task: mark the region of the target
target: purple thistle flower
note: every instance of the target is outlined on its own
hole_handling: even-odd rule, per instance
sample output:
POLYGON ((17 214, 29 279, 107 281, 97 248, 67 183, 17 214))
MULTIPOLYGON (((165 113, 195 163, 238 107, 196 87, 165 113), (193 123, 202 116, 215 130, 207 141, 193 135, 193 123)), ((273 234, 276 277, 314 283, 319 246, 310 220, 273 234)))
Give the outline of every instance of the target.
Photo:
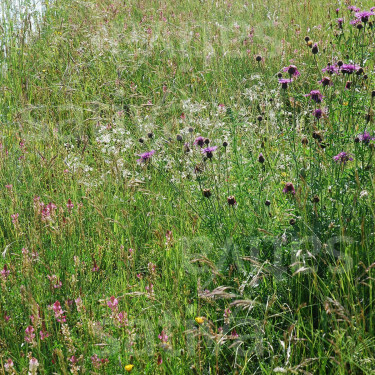
POLYGON ((139 157, 140 155, 140 159, 137 160, 138 163, 145 163, 149 160, 150 160, 152 156, 155 152, 155 150, 151 150, 151 151, 146 152, 142 154, 138 154, 139 157))
POLYGON ((363 133, 358 135, 358 137, 359 141, 364 142, 362 143, 368 144, 370 141, 375 139, 375 138, 371 136, 369 132, 365 131, 363 133))
POLYGON ((321 103, 323 96, 320 92, 319 90, 312 90, 310 93, 305 95, 305 97, 309 97, 314 101, 317 103, 321 103))
POLYGON ((289 82, 290 84, 293 80, 292 79, 288 79, 282 78, 283 79, 279 79, 278 81, 281 85, 283 89, 287 89, 289 82))
POLYGON ((321 109, 317 109, 313 111, 313 113, 314 117, 315 117, 319 120, 322 116, 323 115, 323 111, 321 109))
POLYGON ((205 138, 201 136, 200 136, 196 138, 194 142, 194 144, 199 146, 202 147, 204 146, 205 142, 205 138))
POLYGON ((361 12, 357 12, 355 15, 356 18, 360 20, 364 23, 367 23, 370 17, 375 15, 375 13, 371 11, 363 11, 361 12))
POLYGON ((340 9, 338 8, 336 8, 336 14, 338 15, 340 9))
POLYGON ((344 74, 351 74, 355 72, 360 69, 360 66, 356 64, 343 64, 341 67, 341 72, 344 74))
POLYGON ((289 183, 286 183, 284 188, 283 191, 284 194, 290 193, 294 195, 296 194, 295 189, 292 183, 291 182, 287 182, 289 183))
POLYGON ((284 73, 285 72, 289 72, 287 73, 291 76, 295 76, 294 77, 300 76, 300 73, 295 65, 290 65, 288 66, 283 68, 284 73))
POLYGON ((333 157, 333 158, 336 162, 346 164, 346 162, 351 161, 354 159, 350 156, 351 155, 343 151, 337 155, 333 157))
POLYGON ((324 87, 328 86, 332 86, 333 84, 330 78, 331 77, 324 77, 319 81, 317 82, 321 83, 324 87))
POLYGON ((361 23, 360 19, 356 18, 352 20, 349 22, 349 23, 354 26, 355 26, 361 23))
POLYGON ((210 159, 213 157, 213 152, 219 147, 215 146, 211 146, 213 147, 208 147, 204 149, 203 149, 200 151, 204 154, 206 154, 206 157, 210 159))
POLYGON ((329 74, 338 73, 339 69, 336 65, 332 65, 330 64, 328 65, 327 66, 327 67, 322 69, 322 72, 328 72, 329 74))
POLYGON ((356 12, 360 12, 360 8, 356 7, 357 6, 349 5, 347 9, 352 12, 352 11, 356 12))
POLYGON ((344 19, 343 18, 338 18, 337 21, 339 27, 341 30, 343 25, 344 19))

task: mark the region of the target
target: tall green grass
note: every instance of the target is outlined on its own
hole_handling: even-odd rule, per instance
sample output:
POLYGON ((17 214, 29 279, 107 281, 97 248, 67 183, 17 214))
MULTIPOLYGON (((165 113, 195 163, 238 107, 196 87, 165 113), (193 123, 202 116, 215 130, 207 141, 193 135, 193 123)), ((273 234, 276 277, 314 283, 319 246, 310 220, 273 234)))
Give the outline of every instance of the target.
MULTIPOLYGON (((153 2, 149 1, 55 1, 46 5, 42 15, 34 14, 32 7, 22 9, 21 21, 10 9, 12 2, 3 3, 2 34, 0 116, 0 270, 0 373, 118 374, 130 371, 136 374, 269 374, 274 373, 367 374, 374 372, 373 264, 374 260, 374 143, 357 138, 367 132, 373 137, 374 69, 374 30, 367 22, 362 30, 348 23, 355 17, 346 5, 326 2, 222 1, 153 2), (362 65, 363 74, 331 74, 332 86, 323 87, 318 83, 326 74, 321 69, 340 60, 362 65), (276 76, 293 63, 302 74, 283 90, 276 76), (208 145, 218 147, 208 159, 194 142, 198 136, 209 139, 208 145), (305 95, 318 88, 324 95, 322 103, 315 103, 305 95), (344 151, 353 159, 339 164, 333 157, 344 151), (137 162, 143 152, 156 151, 146 163, 137 162), (296 193, 282 193, 287 182, 293 183, 296 193), (318 44, 318 54, 314 54, 305 37, 318 44), (319 120, 312 113, 319 107, 325 112, 319 120), (342 31, 336 23, 340 17, 345 18, 342 31)), ((375 4, 366 1, 355 5, 366 11, 375 4)))

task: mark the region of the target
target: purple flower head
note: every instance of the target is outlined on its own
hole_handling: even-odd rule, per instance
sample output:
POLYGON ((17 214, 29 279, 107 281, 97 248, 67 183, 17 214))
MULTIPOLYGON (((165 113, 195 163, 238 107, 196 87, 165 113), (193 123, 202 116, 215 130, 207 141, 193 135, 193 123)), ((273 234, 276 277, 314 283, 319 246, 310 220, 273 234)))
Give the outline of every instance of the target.
POLYGON ((322 116, 323 115, 323 111, 321 109, 317 109, 313 111, 313 113, 314 117, 315 117, 319 120, 322 116))
POLYGON ((140 155, 140 159, 137 160, 138 163, 145 163, 149 160, 150 160, 152 156, 155 152, 155 150, 151 150, 151 151, 146 152, 142 154, 138 154, 139 157, 140 155))
POLYGON ((360 8, 356 7, 357 6, 349 5, 347 9, 352 12, 354 11, 355 12, 360 12, 360 8))
POLYGON ((351 74, 355 72, 360 69, 360 66, 356 64, 343 64, 341 67, 341 72, 344 74, 351 74))
POLYGON ((294 76, 295 77, 300 76, 300 73, 295 65, 290 65, 288 66, 283 68, 283 71, 288 73, 290 76, 294 76))
POLYGON ((361 12, 357 12, 355 15, 355 17, 359 20, 361 20, 361 22, 366 23, 368 22, 369 18, 370 17, 375 15, 375 13, 371 11, 363 11, 361 12))
POLYGON ((288 194, 286 193, 290 193, 294 195, 296 194, 295 189, 292 183, 291 182, 287 182, 289 183, 286 183, 284 189, 283 188, 283 193, 288 194))
POLYGON ((343 18, 338 18, 337 21, 339 27, 341 30, 343 25, 344 19, 343 18))
POLYGON ((324 87, 328 86, 332 86, 333 84, 330 78, 331 77, 324 77, 319 81, 317 82, 321 83, 324 87))
POLYGON ((205 138, 201 136, 200 136, 196 138, 194 142, 194 144, 199 146, 202 147, 204 146, 205 142, 205 138))
POLYGON ((343 151, 344 152, 341 152, 337 155, 332 158, 336 161, 336 162, 346 164, 346 162, 351 161, 354 159, 347 153, 343 151))
POLYGON ((338 15, 340 9, 338 8, 336 8, 336 14, 338 15))
POLYGON ((219 147, 215 146, 211 146, 213 147, 208 147, 204 149, 203 149, 200 151, 204 154, 206 154, 206 157, 210 159, 213 157, 213 152, 219 147))
POLYGON ((355 26, 361 23, 360 19, 356 18, 352 20, 349 22, 349 23, 354 26, 355 26))
POLYGON ((327 67, 322 69, 322 72, 328 72, 329 74, 338 73, 339 69, 336 65, 332 65, 330 64, 328 65, 327 66, 327 67))
POLYGON ((364 142, 362 143, 368 144, 370 141, 375 139, 375 138, 371 136, 369 132, 365 131, 364 132, 364 133, 358 135, 358 137, 359 141, 364 142))
POLYGON ((290 83, 294 80, 290 79, 287 79, 283 78, 278 80, 281 85, 283 89, 287 89, 289 83, 290 83))
POLYGON ((321 103, 323 96, 320 92, 319 90, 312 90, 310 93, 305 95, 305 97, 309 97, 314 101, 317 103, 321 103))

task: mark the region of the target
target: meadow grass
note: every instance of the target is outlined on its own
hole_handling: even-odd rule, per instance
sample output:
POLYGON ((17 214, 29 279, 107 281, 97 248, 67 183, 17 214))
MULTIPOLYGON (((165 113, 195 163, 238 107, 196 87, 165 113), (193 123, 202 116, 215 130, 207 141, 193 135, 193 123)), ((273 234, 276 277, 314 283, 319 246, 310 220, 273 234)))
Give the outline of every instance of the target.
POLYGON ((374 305, 374 103, 374 15, 365 18, 357 13, 375 6, 372 2, 281 1, 184 1, 56 0, 46 4, 43 14, 35 13, 32 6, 21 7, 21 14, 10 13, 11 1, 2 1, 0 94, 0 373, 9 374, 274 374, 369 374, 375 372, 374 305))

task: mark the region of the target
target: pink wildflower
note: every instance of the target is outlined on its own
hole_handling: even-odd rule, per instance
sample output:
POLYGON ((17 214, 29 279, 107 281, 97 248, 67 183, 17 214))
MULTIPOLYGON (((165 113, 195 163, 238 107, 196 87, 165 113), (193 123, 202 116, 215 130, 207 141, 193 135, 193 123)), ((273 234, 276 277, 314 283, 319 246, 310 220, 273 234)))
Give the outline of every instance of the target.
POLYGON ((118 306, 118 299, 113 296, 111 296, 109 300, 107 302, 108 307, 113 311, 113 310, 117 310, 118 306))
POLYGON ((29 325, 25 330, 25 336, 24 340, 28 343, 33 343, 34 339, 35 339, 35 335, 33 326, 29 325))

